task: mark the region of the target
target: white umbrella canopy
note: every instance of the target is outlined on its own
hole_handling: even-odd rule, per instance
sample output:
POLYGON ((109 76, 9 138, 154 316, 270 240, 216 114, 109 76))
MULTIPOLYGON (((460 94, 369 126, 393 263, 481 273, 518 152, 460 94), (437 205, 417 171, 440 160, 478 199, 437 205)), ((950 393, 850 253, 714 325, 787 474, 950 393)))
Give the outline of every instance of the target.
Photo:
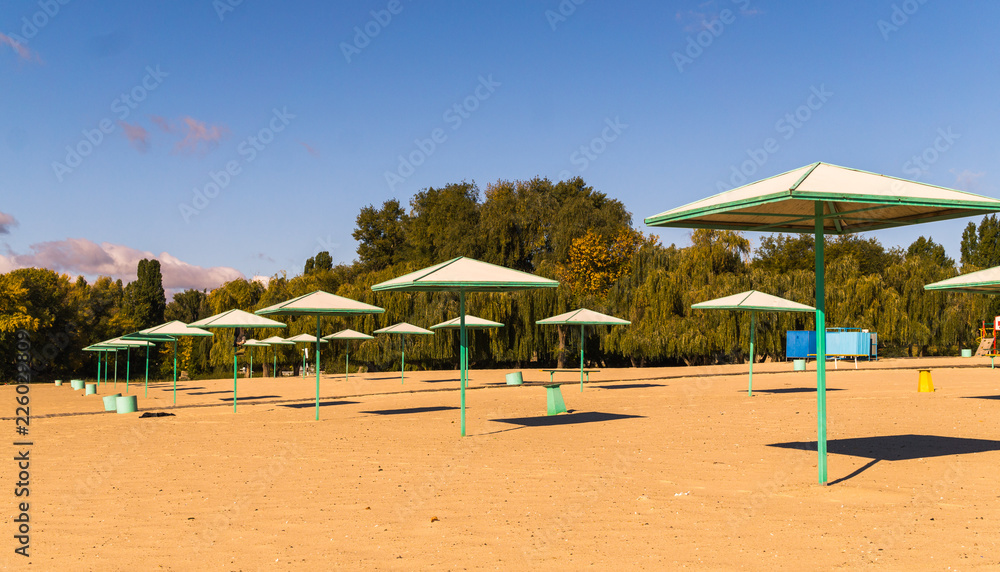
POLYGON ((256 311, 257 314, 266 315, 316 316, 316 324, 315 359, 316 363, 316 386, 315 419, 319 421, 320 365, 320 354, 321 320, 322 316, 372 314, 385 312, 382 308, 322 291, 318 290, 256 311))
POLYGON ((925 290, 955 291, 962 292, 985 293, 1000 293, 1000 266, 999 266, 965 274, 923 286, 925 290))
MULTIPOLYGON (((230 329, 241 328, 284 328, 287 324, 266 318, 238 309, 233 309, 193 322, 188 326, 198 327, 230 329)), ((234 413, 237 407, 237 381, 238 357, 234 347, 233 358, 233 375, 234 387, 233 391, 234 413)))
POLYGON ((465 295, 471 292, 503 292, 539 288, 553 288, 558 286, 559 282, 527 273, 491 264, 465 257, 460 257, 371 286, 373 291, 454 291, 459 293, 461 386, 461 435, 466 436, 465 415, 465 387, 466 377, 467 335, 465 324, 465 295))
MULTIPOLYGON (((254 339, 247 339, 242 345, 247 348, 262 347, 269 347, 270 344, 254 339)), ((253 355, 252 348, 249 352, 249 364, 248 377, 252 379, 253 367, 253 355)))
POLYGON ((825 344, 824 240, 825 234, 845 234, 976 215, 1000 211, 1000 200, 951 189, 818 162, 645 218, 648 226, 776 232, 813 233, 815 238, 817 358, 817 442, 819 483, 827 483, 825 344))
POLYGON ((433 335, 432 331, 404 322, 383 328, 374 331, 375 334, 398 334, 401 350, 401 384, 405 382, 405 342, 403 338, 404 335, 433 335))
POLYGON ((757 311, 780 312, 814 312, 816 308, 758 291, 752 290, 691 305, 693 309, 708 310, 744 310, 751 311, 749 376, 748 387, 748 395, 752 395, 752 380, 754 357, 755 323, 757 311))
POLYGON ((303 333, 298 335, 286 338, 287 341, 295 343, 328 343, 324 338, 318 338, 311 334, 303 333))
POLYGON ((581 341, 580 354, 580 363, 581 377, 580 390, 583 391, 584 377, 584 363, 585 329, 586 325, 631 325, 630 321, 611 316, 584 308, 580 308, 558 315, 536 321, 540 325, 579 325, 581 341))
POLYGON ((325 336, 321 339, 328 341, 337 340, 344 340, 346 344, 345 371, 345 381, 349 379, 349 358, 350 340, 365 340, 374 339, 374 337, 351 329, 345 329, 330 335, 325 336))

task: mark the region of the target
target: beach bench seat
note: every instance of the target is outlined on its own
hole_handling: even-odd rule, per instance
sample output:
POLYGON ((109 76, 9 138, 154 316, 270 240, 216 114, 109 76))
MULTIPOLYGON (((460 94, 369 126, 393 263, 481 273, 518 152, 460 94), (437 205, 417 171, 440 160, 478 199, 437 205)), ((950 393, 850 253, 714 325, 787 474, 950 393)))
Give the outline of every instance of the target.
MULTIPOLYGON (((580 373, 581 371, 580 369, 542 369, 541 371, 550 373, 550 384, 554 383, 553 378, 555 373, 580 373)), ((601 370, 591 369, 582 370, 586 377, 586 381, 589 383, 589 372, 597 373, 601 370)))
MULTIPOLYGON (((855 369, 858 369, 857 360, 860 357, 869 357, 864 354, 828 354, 825 356, 829 359, 833 359, 835 364, 835 369, 837 369, 838 360, 843 359, 854 359, 855 369)), ((808 354, 806 358, 816 358, 816 354, 808 354)))

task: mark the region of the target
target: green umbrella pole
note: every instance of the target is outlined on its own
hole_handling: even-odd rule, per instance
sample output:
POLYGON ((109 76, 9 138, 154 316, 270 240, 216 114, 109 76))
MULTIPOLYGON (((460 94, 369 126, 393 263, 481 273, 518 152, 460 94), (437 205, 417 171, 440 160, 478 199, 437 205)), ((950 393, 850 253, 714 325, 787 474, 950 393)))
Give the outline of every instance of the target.
POLYGON ((402 334, 399 334, 399 337, 401 349, 401 384, 405 383, 405 342, 402 334))
POLYGON ((581 337, 580 360, 580 391, 583 392, 584 380, 584 353, 585 331, 585 325, 581 324, 581 337))
POLYGON ((114 379, 114 387, 116 390, 117 380, 117 371, 118 361, 117 357, 118 353, 116 352, 118 351, 116 348, 115 353, 115 358, 114 379))
POLYGON ((145 392, 144 397, 148 397, 148 384, 149 362, 149 347, 147 344, 146 349, 146 357, 145 380, 145 392))
POLYGON ((465 294, 464 290, 459 290, 460 306, 460 361, 461 423, 461 436, 466 436, 466 419, 465 415, 466 401, 466 364, 467 350, 466 346, 467 340, 467 336, 465 318, 465 294))
POLYGON ((302 370, 303 372, 301 377, 305 378, 307 374, 306 361, 306 354, 307 350, 308 349, 304 348, 303 353, 302 370))
POLYGON ((273 360, 272 377, 277 378, 276 363, 276 350, 273 354, 273 360))
POLYGON ((130 377, 130 348, 127 348, 127 353, 126 376, 126 394, 128 394, 128 389, 130 377))
POLYGON ((820 202, 815 202, 815 253, 816 297, 816 332, 817 354, 817 406, 818 428, 817 440, 818 458, 818 478, 820 484, 827 484, 826 386, 825 371, 826 351, 825 324, 824 243, 824 204, 820 202))
POLYGON ((104 384, 106 387, 108 375, 108 371, 110 367, 110 359, 107 354, 107 352, 105 352, 105 361, 104 380, 104 384))
POLYGON ((173 341, 173 402, 176 406, 177 388, 177 359, 176 355, 177 351, 177 341, 175 338, 173 341))
POLYGON ((750 355, 749 374, 748 395, 752 397, 752 381, 754 358, 755 325, 755 320, 756 312, 751 310, 750 342, 750 355))
POLYGON ((237 402, 237 366, 238 358, 236 352, 236 348, 234 347, 233 363, 234 381, 233 397, 234 405, 234 413, 236 412, 237 402))
POLYGON ((350 342, 348 339, 346 342, 346 347, 345 370, 345 381, 348 381, 349 377, 349 346, 350 342))
POLYGON ((101 360, 103 352, 99 351, 96 355, 98 356, 98 367, 97 382, 100 383, 101 379, 101 360))
POLYGON ((317 313, 316 320, 316 345, 315 350, 316 372, 316 395, 315 416, 315 420, 319 421, 320 391, 320 345, 321 341, 320 337, 321 333, 321 317, 317 313))

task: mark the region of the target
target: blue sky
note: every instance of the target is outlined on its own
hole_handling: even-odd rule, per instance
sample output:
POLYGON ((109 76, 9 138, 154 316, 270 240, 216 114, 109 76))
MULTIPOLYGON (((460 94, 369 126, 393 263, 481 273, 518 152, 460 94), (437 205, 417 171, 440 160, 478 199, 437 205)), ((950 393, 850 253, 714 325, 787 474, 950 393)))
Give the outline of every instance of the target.
MULTIPOLYGON (((73 275, 109 274, 129 280, 144 252, 161 257, 167 288, 210 287, 238 275, 299 274, 306 258, 327 249, 337 263, 354 260, 356 245, 350 235, 359 209, 395 197, 405 204, 420 189, 468 180, 484 186, 499 179, 578 176, 627 205, 638 228, 661 235, 665 243, 688 244, 688 231, 645 229, 641 219, 734 186, 733 171, 744 167, 748 182, 819 161, 1000 197, 997 173, 1000 90, 996 3, 934 0, 822 2, 733 1, 609 2, 599 0, 276 2, 245 0, 152 1, 8 0, 0 11, 0 106, 0 270, 39 264, 73 275)), ((885 246, 904 245, 929 234, 957 259, 961 231, 972 218, 873 233, 885 246)))

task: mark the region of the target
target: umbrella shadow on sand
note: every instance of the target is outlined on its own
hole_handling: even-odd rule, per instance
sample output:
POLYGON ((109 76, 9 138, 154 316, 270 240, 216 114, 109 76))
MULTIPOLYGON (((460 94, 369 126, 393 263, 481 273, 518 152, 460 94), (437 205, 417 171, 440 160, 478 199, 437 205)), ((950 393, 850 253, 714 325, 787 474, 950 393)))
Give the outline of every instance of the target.
POLYGON ((611 385, 606 385, 594 386, 601 389, 637 389, 644 388, 661 387, 665 387, 665 384, 643 383, 635 383, 631 384, 611 385))
MULTIPOLYGON (((833 485, 853 478, 881 461, 901 461, 943 456, 987 452, 1000 450, 1000 441, 932 435, 923 435, 908 434, 828 440, 828 453, 847 455, 872 459, 870 462, 848 475, 828 483, 833 485)), ((770 444, 768 446, 816 452, 818 444, 814 441, 808 442, 794 442, 770 444)))
POLYGON ((962 398, 969 399, 977 399, 996 400, 1000 400, 1000 395, 986 395, 982 396, 967 396, 962 398))
POLYGON ((393 415, 410 414, 432 412, 452 410, 458 410, 460 407, 450 406, 430 406, 426 407, 420 407, 396 409, 361 411, 360 413, 374 414, 379 415, 393 415))
POLYGON ((486 435, 531 427, 541 427, 592 423, 628 419, 645 418, 645 416, 620 414, 600 412, 579 412, 571 410, 565 414, 559 415, 498 419, 492 419, 488 421, 517 425, 516 427, 486 433, 482 435, 486 435))
MULTIPOLYGON (((301 403, 281 404, 282 407, 301 409, 315 407, 315 403, 310 401, 310 402, 301 403)), ((355 404, 360 403, 355 401, 340 400, 338 401, 325 401, 318 404, 322 407, 327 406, 338 405, 355 404)))
MULTIPOLYGON (((755 393, 776 394, 807 393, 816 393, 816 387, 791 387, 789 388, 765 389, 760 389, 754 390, 755 393)), ((836 388, 831 388, 827 387, 826 392, 835 391, 841 391, 844 389, 836 388)), ((739 390, 740 393, 746 393, 745 391, 739 390)))

